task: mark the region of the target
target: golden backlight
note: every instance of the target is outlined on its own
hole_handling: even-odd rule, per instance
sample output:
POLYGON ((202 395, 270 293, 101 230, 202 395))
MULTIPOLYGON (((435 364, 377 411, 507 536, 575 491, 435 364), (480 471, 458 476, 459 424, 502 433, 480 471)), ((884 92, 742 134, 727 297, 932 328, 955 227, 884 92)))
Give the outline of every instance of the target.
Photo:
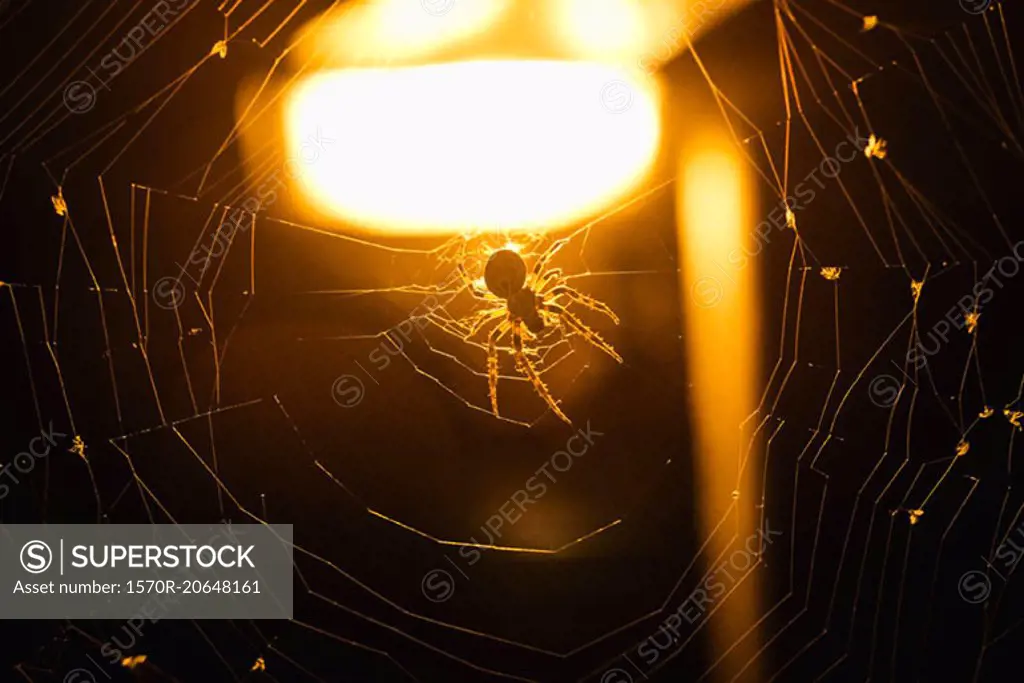
MULTIPOLYGON (((723 558, 740 554, 742 565, 755 563, 745 544, 748 538, 758 539, 759 521, 756 492, 757 466, 749 460, 751 430, 747 420, 757 407, 757 388, 759 380, 760 327, 755 263, 737 267, 734 256, 741 253, 751 236, 756 196, 744 158, 720 131, 709 131, 680 156, 679 235, 688 373, 693 386, 693 424, 702 527, 709 538, 709 556, 723 558)), ((733 658, 719 666, 722 681, 738 679, 744 662, 752 661, 757 650, 756 618, 759 613, 756 574, 727 588, 732 590, 728 601, 714 607, 711 632, 718 653, 731 653, 733 658)), ((747 680, 757 680, 753 670, 746 670, 747 680)))
POLYGON ((561 0, 555 4, 558 10, 555 23, 555 28, 561 39, 575 45, 580 53, 627 61, 642 53, 651 36, 665 27, 648 26, 648 16, 637 8, 636 0, 561 0))
POLYGON ((302 70, 284 95, 283 136, 288 157, 304 162, 296 172, 306 211, 350 228, 390 234, 448 234, 475 228, 549 230, 582 220, 629 198, 645 181, 659 152, 661 137, 661 92, 651 70, 687 47, 684 32, 693 39, 749 0, 650 0, 640 3, 633 0, 351 0, 309 24, 289 57, 302 70), (311 164, 305 150, 312 140, 331 140, 329 148, 311 164))
POLYGON ((606 65, 585 62, 524 61, 469 61, 394 68, 349 69, 323 72, 305 81, 293 91, 286 113, 290 159, 303 159, 302 144, 317 136, 331 141, 329 150, 296 173, 308 199, 322 212, 358 225, 401 233, 444 233, 482 226, 540 230, 563 225, 620 200, 643 179, 658 151, 660 136, 658 94, 651 82, 633 81, 628 73, 606 65))
POLYGON ((347 3, 316 27, 305 46, 300 46, 302 59, 314 53, 326 54, 347 65, 363 65, 385 61, 404 64, 436 54, 439 48, 455 45, 478 36, 493 28, 500 18, 505 15, 517 0, 356 0, 347 3))

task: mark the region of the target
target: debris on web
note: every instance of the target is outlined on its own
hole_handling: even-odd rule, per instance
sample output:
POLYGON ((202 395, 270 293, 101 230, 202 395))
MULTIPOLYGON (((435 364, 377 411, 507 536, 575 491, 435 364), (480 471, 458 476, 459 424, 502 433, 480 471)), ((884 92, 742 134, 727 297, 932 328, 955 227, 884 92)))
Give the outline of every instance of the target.
POLYGON ((873 134, 870 134, 864 153, 867 158, 885 159, 888 153, 887 148, 888 143, 884 139, 878 138, 873 134))
POLYGON ((63 190, 59 186, 57 195, 51 196, 51 202, 55 211, 58 216, 66 216, 67 214, 68 207, 63 195, 63 190))
POLYGON ((86 455, 86 444, 80 435, 75 435, 69 452, 79 456, 82 459, 87 461, 88 459, 86 455))
POLYGON ((131 670, 146 662, 147 657, 144 653, 139 655, 130 656, 122 658, 121 663, 122 667, 131 670))
POLYGON ((977 327, 981 314, 976 311, 965 313, 964 319, 966 328, 969 334, 973 334, 977 327))

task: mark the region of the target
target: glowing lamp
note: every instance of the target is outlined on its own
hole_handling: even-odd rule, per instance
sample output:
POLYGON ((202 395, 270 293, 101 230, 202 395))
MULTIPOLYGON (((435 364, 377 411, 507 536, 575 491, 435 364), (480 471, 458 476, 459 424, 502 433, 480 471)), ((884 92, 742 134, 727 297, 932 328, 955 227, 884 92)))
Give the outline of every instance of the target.
POLYGON ((356 0, 311 22, 291 55, 299 69, 283 98, 281 141, 289 158, 303 166, 292 175, 309 211, 359 229, 389 234, 446 234, 477 228, 543 231, 564 226, 624 200, 644 182, 660 149, 660 88, 652 72, 742 1, 632 0, 356 0), (331 142, 311 164, 302 149, 313 139, 331 142))

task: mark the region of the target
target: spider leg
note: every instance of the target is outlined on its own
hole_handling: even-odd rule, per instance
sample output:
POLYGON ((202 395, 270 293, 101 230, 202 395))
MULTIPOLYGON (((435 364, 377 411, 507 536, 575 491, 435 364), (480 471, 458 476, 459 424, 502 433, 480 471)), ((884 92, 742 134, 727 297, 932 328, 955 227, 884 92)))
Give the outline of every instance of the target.
POLYGON ((569 242, 569 238, 562 238, 554 242, 537 260, 532 271, 532 276, 535 280, 544 272, 551 259, 569 242))
POLYGON ((548 271, 536 279, 533 289, 539 294, 543 294, 549 286, 558 284, 562 279, 563 271, 559 267, 548 271))
POLYGON ((457 268, 465 284, 472 295, 476 298, 488 301, 495 301, 496 298, 486 290, 481 290, 472 279, 466 269, 464 264, 460 261, 458 264, 457 268))
POLYGON ((584 339, 604 352, 620 363, 624 362, 622 358, 609 343, 605 341, 594 331, 563 307, 553 303, 547 303, 542 305, 547 309, 556 313, 568 326, 585 338, 584 339))
POLYGON ((507 310, 503 307, 495 307, 495 308, 479 311, 462 324, 468 326, 468 330, 464 337, 467 340, 471 339, 489 324, 507 314, 507 310))
POLYGON ((518 369, 525 374, 538 394, 558 417, 571 426, 572 423, 559 407, 533 365, 524 352, 523 347, 522 322, 515 322, 512 327, 514 354, 518 369))
POLYGON ((602 313, 609 317, 615 324, 619 324, 620 320, 611 308, 604 303, 582 293, 570 286, 566 285, 558 285, 547 294, 553 299, 563 294, 572 301, 592 310, 602 313))
POLYGON ((498 340, 508 332, 511 327, 511 323, 506 318, 503 322, 492 330, 488 338, 488 355, 487 364, 488 374, 489 394, 492 410, 495 416, 499 416, 497 393, 499 370, 497 347, 498 340))

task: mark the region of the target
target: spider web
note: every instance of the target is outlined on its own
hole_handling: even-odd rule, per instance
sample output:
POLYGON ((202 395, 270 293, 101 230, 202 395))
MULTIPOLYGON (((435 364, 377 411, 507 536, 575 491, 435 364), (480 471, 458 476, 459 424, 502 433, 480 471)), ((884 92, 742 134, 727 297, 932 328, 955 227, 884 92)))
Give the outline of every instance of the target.
MULTIPOLYGON (((296 523, 296 618, 290 622, 158 622, 130 635, 122 623, 57 623, 14 666, 26 681, 64 680, 80 668, 101 676, 226 680, 445 680, 706 680, 728 670, 731 680, 988 679, 1020 643, 1020 583, 1013 580, 1024 505, 1013 457, 1024 385, 1017 334, 1021 202, 999 179, 1021 177, 1024 101, 1011 33, 1023 20, 1000 2, 929 10, 927 24, 910 9, 858 9, 838 1, 757 3, 673 64, 668 75, 682 92, 702 92, 760 179, 765 216, 808 187, 815 194, 743 253, 760 268, 768 352, 760 406, 740 427, 749 442, 737 466, 758 471, 759 488, 733 500, 710 535, 693 532, 685 380, 679 341, 681 301, 698 284, 679 280, 671 212, 677 170, 666 163, 640 196, 579 226, 528 244, 532 255, 565 238, 553 265, 621 317, 619 327, 587 317, 627 360, 621 368, 562 328, 537 342, 537 369, 580 427, 598 433, 591 454, 548 483, 553 494, 504 535, 485 524, 570 435, 510 365, 502 365, 500 420, 488 410, 485 344, 465 342, 452 327, 474 307, 455 265, 479 275, 486 247, 520 235, 483 233, 418 244, 344 235, 298 216, 284 181, 290 163, 267 143, 248 165, 237 162, 240 131, 257 122, 277 95, 261 87, 236 123, 230 83, 287 79, 281 62, 296 46, 295 28, 341 3, 278 0, 189 3, 126 50, 125 37, 154 9, 149 5, 91 0, 57 13, 36 0, 0 2, 8 76, 0 89, 0 210, 13 261, 2 273, 13 418, 3 462, 17 480, 0 508, 3 521, 196 522, 216 519, 296 523), (777 545, 762 546, 699 620, 666 633, 665 623, 725 562, 710 547, 743 547, 736 500, 759 500, 760 528, 781 531, 777 545), (764 586, 755 628, 708 656, 709 618, 755 575, 764 586), (735 41, 768 35, 773 54, 757 55, 775 79, 762 90, 730 68, 735 41), (38 433, 61 433, 53 453, 24 472, 11 457, 38 433), (49 19, 46 43, 18 50, 5 38, 49 19), (109 642, 148 659, 133 669, 102 659, 109 642), (121 71, 106 81, 99 66, 116 49, 121 71), (858 153, 848 161, 834 150, 852 139, 858 153), (810 174, 839 157, 837 173, 810 174)), ((732 264, 718 264, 714 284, 728 296, 732 264)), ((317 154, 341 153, 312 137, 317 154)))

